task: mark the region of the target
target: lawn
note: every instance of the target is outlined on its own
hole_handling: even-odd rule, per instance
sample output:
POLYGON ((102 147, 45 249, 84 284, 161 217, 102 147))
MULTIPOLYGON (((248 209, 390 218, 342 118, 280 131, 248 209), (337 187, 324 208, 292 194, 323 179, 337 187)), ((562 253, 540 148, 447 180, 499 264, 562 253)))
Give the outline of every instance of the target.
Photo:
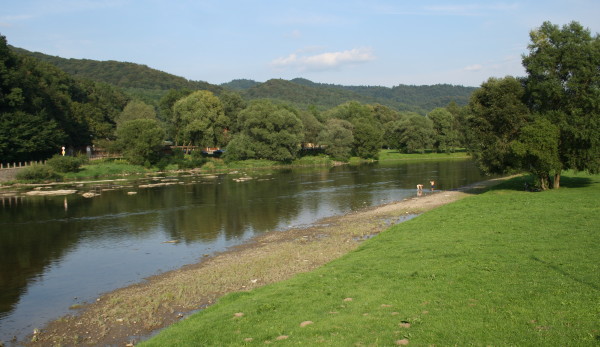
POLYGON ((146 346, 231 345, 262 345, 266 342, 287 345, 363 346, 425 345, 562 346, 600 345, 600 197, 600 176, 571 175, 562 178, 562 189, 536 193, 522 191, 523 178, 516 178, 486 193, 472 196, 429 212, 391 228, 366 242, 357 250, 312 272, 299 275, 290 280, 254 290, 227 295, 216 304, 166 329, 142 345, 146 346))

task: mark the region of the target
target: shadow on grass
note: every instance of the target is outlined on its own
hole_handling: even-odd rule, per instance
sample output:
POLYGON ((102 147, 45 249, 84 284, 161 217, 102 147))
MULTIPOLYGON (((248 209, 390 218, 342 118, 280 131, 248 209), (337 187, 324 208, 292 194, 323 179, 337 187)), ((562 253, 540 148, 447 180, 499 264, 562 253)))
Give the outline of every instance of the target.
MULTIPOLYGON (((489 190, 507 190, 524 191, 529 189, 526 187, 534 187, 535 181, 534 177, 530 175, 525 175, 517 177, 508 180, 498 185, 490 187, 489 190)), ((584 188, 592 185, 594 182, 591 178, 587 177, 583 177, 561 176, 560 184, 561 188, 584 188)))

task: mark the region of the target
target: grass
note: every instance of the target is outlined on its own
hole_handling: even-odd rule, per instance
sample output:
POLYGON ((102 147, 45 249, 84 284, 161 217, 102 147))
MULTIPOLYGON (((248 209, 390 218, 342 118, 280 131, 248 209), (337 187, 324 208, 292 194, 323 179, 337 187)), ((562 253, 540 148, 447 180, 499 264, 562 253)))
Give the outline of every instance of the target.
POLYGON ((117 176, 139 174, 143 174, 151 171, 142 166, 129 164, 126 160, 111 160, 110 161, 94 162, 82 166, 78 172, 70 172, 63 175, 66 180, 73 180, 91 178, 95 178, 117 176))
POLYGON ((469 197, 426 213, 414 219, 395 226, 364 243, 356 250, 314 271, 296 276, 289 280, 246 292, 229 294, 210 307, 168 328, 142 346, 231 345, 261 345, 267 342, 290 345, 364 346, 423 345, 493 345, 561 346, 598 345, 600 340, 600 247, 598 243, 600 219, 600 176, 572 175, 562 178, 562 189, 536 193, 520 191, 524 178, 514 179, 486 193, 469 197), (301 322, 314 322, 302 327, 301 322))
POLYGON ((401 153, 396 150, 381 150, 379 154, 379 161, 411 160, 433 160, 450 159, 463 158, 467 158, 470 156, 463 150, 459 150, 455 152, 451 153, 436 153, 428 151, 428 152, 420 154, 421 153, 409 153, 411 154, 401 153))

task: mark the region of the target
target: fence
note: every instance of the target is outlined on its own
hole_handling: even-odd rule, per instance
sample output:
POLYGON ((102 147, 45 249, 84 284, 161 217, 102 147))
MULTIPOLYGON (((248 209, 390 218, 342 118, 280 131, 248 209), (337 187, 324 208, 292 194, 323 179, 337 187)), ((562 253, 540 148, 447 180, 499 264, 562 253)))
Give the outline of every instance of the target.
POLYGON ((5 163, 1 163, 0 161, 0 170, 3 169, 13 169, 25 167, 38 164, 44 164, 47 162, 45 161, 29 161, 27 162, 21 162, 5 163))

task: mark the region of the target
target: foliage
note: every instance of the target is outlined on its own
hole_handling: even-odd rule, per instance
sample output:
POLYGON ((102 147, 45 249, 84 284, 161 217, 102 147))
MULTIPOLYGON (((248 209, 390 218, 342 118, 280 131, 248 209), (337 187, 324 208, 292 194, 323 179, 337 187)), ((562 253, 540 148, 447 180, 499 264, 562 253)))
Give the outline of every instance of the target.
POLYGON ((115 115, 121 111, 127 100, 125 96, 107 85, 75 80, 59 69, 49 64, 41 62, 31 57, 19 55, 10 51, 4 37, 0 36, 0 158, 7 161, 17 161, 45 159, 58 152, 62 146, 76 148, 88 145, 95 139, 112 136, 115 115))
POLYGON ((292 110, 267 100, 258 100, 253 102, 238 115, 238 128, 242 129, 240 133, 234 136, 227 148, 225 159, 232 161, 251 159, 264 159, 278 161, 290 161, 296 158, 302 140, 303 132, 302 123, 292 110))
POLYGON ((177 101, 173 106, 173 117, 171 121, 174 126, 175 132, 175 144, 190 144, 202 147, 216 147, 225 143, 225 131, 229 125, 229 121, 224 114, 223 107, 220 100, 209 91, 197 91, 177 101))
POLYGON ((431 147, 435 133, 433 129, 433 123, 430 119, 417 114, 410 114, 400 120, 389 124, 389 129, 386 133, 388 137, 388 142, 391 146, 391 147, 402 151, 406 153, 424 153, 426 149, 431 147))
POLYGON ((545 190, 549 184, 549 175, 554 173, 554 187, 559 188, 561 171, 565 169, 586 170, 593 173, 600 172, 600 75, 600 36, 593 36, 576 21, 561 27, 545 22, 542 26, 530 33, 529 55, 522 57, 528 75, 520 81, 510 77, 501 80, 491 79, 473 94, 470 105, 472 116, 469 120, 470 128, 469 140, 471 149, 483 170, 502 173, 522 169, 528 170, 538 177, 540 187, 545 190))
POLYGON ((558 153, 559 131, 558 127, 553 124, 548 120, 542 117, 537 117, 531 122, 520 129, 519 138, 511 144, 511 150, 519 157, 522 162, 520 166, 526 169, 536 177, 539 183, 540 189, 545 190, 549 188, 549 173, 558 171, 561 166, 558 153))
POLYGON ((325 153, 329 155, 332 159, 340 161, 346 161, 350 158, 354 141, 353 130, 353 126, 349 121, 332 118, 327 121, 324 128, 320 133, 317 140, 319 144, 325 146, 325 153))
POLYGON ((597 305, 600 265, 599 233, 600 213, 597 202, 600 186, 598 176, 572 176, 570 189, 553 192, 532 193, 514 190, 512 186, 523 186, 524 178, 517 178, 492 191, 472 196, 439 208, 397 225, 363 243, 358 249, 313 271, 295 276, 291 279, 252 290, 233 293, 219 299, 215 304, 167 328, 139 346, 266 344, 348 346, 438 345, 449 346, 481 345, 554 346, 564 345, 591 346, 598 343, 597 305), (300 326, 309 320, 313 324, 300 326))
POLYGON ((365 118, 359 118, 353 120, 353 152, 357 156, 366 159, 377 159, 379 151, 382 147, 383 141, 382 142, 383 133, 381 129, 365 118))
POLYGON ((530 107, 537 114, 547 118, 560 129, 559 154, 562 169, 586 170, 595 173, 600 172, 600 38, 598 34, 592 36, 589 29, 584 29, 578 22, 572 22, 562 28, 545 21, 541 27, 530 33, 529 55, 522 57, 528 75, 526 85, 530 107))
MULTIPOLYGON (((228 91, 224 91, 219 97, 223 106, 223 109, 225 116, 229 121, 228 126, 228 131, 233 132, 239 132, 240 130, 237 126, 238 122, 237 121, 239 113, 245 108, 247 107, 247 102, 237 93, 228 91)), ((227 143, 229 139, 227 137, 226 141, 227 143)))
POLYGON ((456 128, 456 122, 452 113, 444 108, 436 108, 430 112, 427 116, 432 121, 434 133, 433 149, 439 152, 452 152, 454 148, 459 146, 458 139, 459 134, 456 128))
POLYGON ((480 168, 487 173, 509 173, 521 168, 520 161, 511 148, 511 143, 519 139, 520 129, 526 125, 530 116, 529 110, 524 102, 525 91, 520 81, 510 76, 502 79, 490 78, 474 93, 470 103, 469 132, 470 149, 480 168))
POLYGON ((155 110, 153 106, 147 104, 142 101, 138 100, 131 100, 125 107, 119 116, 115 119, 117 126, 121 126, 125 122, 137 119, 157 119, 155 110))
POLYGON ((424 114, 436 107, 443 107, 453 100, 461 105, 465 105, 475 88, 449 85, 423 86, 410 86, 400 85, 392 88, 363 86, 346 86, 316 83, 303 79, 298 78, 290 81, 279 79, 272 79, 262 83, 257 83, 253 86, 237 90, 247 99, 258 99, 265 98, 282 101, 306 110, 311 105, 316 105, 320 110, 328 109, 353 100, 363 103, 374 104, 380 104, 398 111, 410 111, 424 114))
POLYGON ((162 150, 165 133, 156 120, 148 119, 137 119, 125 122, 122 126, 117 129, 117 145, 121 150, 124 156, 131 164, 138 165, 144 165, 157 163, 160 159, 162 150))
POLYGON ((57 180, 62 177, 52 169, 52 167, 45 165, 32 165, 22 169, 17 173, 16 178, 20 180, 33 181, 40 181, 57 180))
POLYGON ((68 59, 52 56, 37 52, 30 52, 26 50, 12 47, 12 49, 20 54, 30 56, 58 67, 59 68, 77 78, 106 83, 132 91, 137 97, 147 95, 148 99, 156 101, 170 89, 209 90, 216 93, 220 92, 223 88, 201 81, 190 81, 182 77, 166 73, 149 67, 144 65, 127 62, 107 61, 101 61, 86 59, 68 59))
POLYGON ((62 173, 73 172, 77 172, 82 164, 84 163, 84 159, 79 157, 67 156, 58 155, 58 154, 47 160, 46 165, 50 166, 54 171, 62 173))

